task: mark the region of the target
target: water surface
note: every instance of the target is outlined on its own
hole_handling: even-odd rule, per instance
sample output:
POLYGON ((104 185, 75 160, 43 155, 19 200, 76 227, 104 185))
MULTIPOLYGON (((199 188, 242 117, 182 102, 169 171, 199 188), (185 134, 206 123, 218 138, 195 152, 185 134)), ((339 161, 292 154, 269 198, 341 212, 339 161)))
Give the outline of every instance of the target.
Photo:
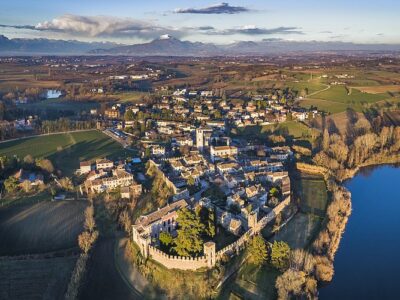
POLYGON ((353 209, 334 262, 335 274, 330 284, 320 289, 320 299, 400 299, 400 293, 400 177, 400 169, 392 166, 382 166, 373 169, 369 168, 364 170, 345 184, 352 194, 352 203, 353 209))

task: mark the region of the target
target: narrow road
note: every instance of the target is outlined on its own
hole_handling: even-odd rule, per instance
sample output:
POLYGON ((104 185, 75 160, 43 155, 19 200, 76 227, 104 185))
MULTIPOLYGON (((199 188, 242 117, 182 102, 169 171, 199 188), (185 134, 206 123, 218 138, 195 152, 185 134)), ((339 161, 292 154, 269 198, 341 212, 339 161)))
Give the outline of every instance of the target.
POLYGON ((331 87, 331 85, 326 85, 326 88, 325 88, 321 90, 316 91, 306 96, 308 97, 305 98, 312 96, 313 96, 322 92, 329 90, 331 87))
POLYGON ((99 300, 103 299, 122 300, 134 300, 143 299, 143 296, 138 292, 128 286, 121 276, 116 267, 114 257, 115 244, 116 240, 115 237, 105 237, 98 241, 98 242, 93 250, 91 259, 90 260, 85 283, 80 293, 80 299, 94 299, 99 300))

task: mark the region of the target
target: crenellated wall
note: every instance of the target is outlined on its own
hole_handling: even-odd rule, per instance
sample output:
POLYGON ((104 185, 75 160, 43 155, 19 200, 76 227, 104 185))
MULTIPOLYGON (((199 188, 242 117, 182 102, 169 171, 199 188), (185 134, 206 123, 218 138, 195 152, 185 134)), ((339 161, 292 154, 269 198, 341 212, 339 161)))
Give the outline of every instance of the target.
MULTIPOLYGON (((205 253, 206 255, 195 258, 169 255, 158 249, 153 246, 149 245, 150 241, 148 240, 147 245, 144 241, 139 247, 142 253, 145 257, 149 256, 154 260, 163 265, 169 269, 194 270, 202 268, 208 268, 214 266, 216 262, 220 261, 225 254, 230 255, 235 255, 241 250, 245 248, 246 244, 254 234, 258 233, 283 210, 286 206, 290 204, 291 198, 289 195, 269 213, 257 222, 255 228, 251 228, 240 237, 239 239, 220 250, 215 252, 215 245, 213 242, 212 251, 210 247, 205 253), (209 265, 207 259, 211 259, 209 265), (214 257, 213 252, 215 255, 215 259, 210 257, 214 257)), ((140 244, 141 240, 135 239, 136 236, 134 231, 133 236, 133 241, 140 244)), ((134 226, 132 230, 135 230, 134 226)))
POLYGON ((149 246, 149 254, 152 259, 165 266, 166 268, 171 269, 194 270, 201 268, 207 268, 207 259, 203 256, 197 257, 195 258, 169 255, 156 248, 152 246, 149 246))

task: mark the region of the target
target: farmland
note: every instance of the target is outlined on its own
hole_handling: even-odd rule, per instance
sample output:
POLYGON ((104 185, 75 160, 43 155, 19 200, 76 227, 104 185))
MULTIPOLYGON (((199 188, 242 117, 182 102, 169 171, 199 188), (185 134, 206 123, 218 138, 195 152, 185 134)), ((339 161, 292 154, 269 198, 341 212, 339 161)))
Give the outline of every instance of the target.
POLYGON ((39 203, 26 205, 13 205, 5 209, 0 209, 0 239, 2 242, 0 246, 0 255, 14 255, 38 253, 76 247, 78 234, 82 231, 83 223, 83 212, 87 204, 82 201, 67 201, 55 202, 43 201, 39 203))
POLYGON ((37 102, 29 103, 22 106, 23 110, 36 111, 42 111, 40 110, 49 111, 70 111, 76 113, 88 112, 92 109, 99 107, 99 104, 95 102, 81 101, 73 101, 57 99, 48 99, 37 102))
POLYGON ((70 257, 36 258, 31 259, 15 258, 0 259, 0 299, 63 299, 64 293, 68 284, 70 276, 76 261, 76 256, 68 256, 70 257))
POLYGON ((57 168, 61 170, 66 175, 70 176, 75 169, 79 167, 79 161, 92 159, 100 157, 105 157, 116 158, 127 152, 119 144, 101 132, 93 130, 94 131, 77 132, 57 134, 52 135, 35 137, 7 142, 0 144, 0 155, 5 155, 9 157, 16 155, 20 158, 22 158, 29 154, 36 158, 49 158, 57 168))
POLYGON ((28 203, 16 204, 0 209, 0 256, 0 299, 62 299, 77 258, 74 253, 78 251, 77 238, 83 228, 83 212, 87 204, 82 201, 71 201, 51 202, 42 200, 38 203, 28 203))

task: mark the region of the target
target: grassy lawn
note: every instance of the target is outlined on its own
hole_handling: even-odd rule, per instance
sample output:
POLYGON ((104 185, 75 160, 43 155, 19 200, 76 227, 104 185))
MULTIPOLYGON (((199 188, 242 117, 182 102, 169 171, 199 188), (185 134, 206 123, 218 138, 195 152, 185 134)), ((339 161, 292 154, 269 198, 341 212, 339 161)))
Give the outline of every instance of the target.
POLYGON ((330 89, 317 94, 307 99, 300 101, 300 105, 303 107, 317 106, 316 107, 321 110, 332 113, 337 113, 345 110, 349 107, 357 111, 361 112, 365 107, 375 103, 382 100, 392 98, 388 93, 364 93, 359 90, 355 88, 349 88, 350 92, 349 94, 344 86, 332 86, 330 89))
MULTIPOLYGON (((318 81, 320 80, 315 80, 311 81, 307 81, 291 82, 287 82, 286 81, 285 86, 292 88, 291 89, 299 92, 304 89, 308 89, 308 93, 310 94, 326 88, 326 85, 323 84, 318 81)), ((310 76, 308 75, 307 75, 308 77, 310 76)))
POLYGON ((294 180, 295 189, 300 198, 300 206, 302 211, 306 213, 310 212, 318 215, 323 216, 325 213, 328 198, 325 181, 321 177, 321 179, 306 178, 302 178, 299 180, 294 180))
POLYGON ((302 123, 295 121, 287 121, 281 123, 268 125, 264 126, 249 126, 238 128, 238 135, 243 138, 259 138, 263 139, 272 133, 281 134, 287 136, 291 136, 296 139, 307 137, 311 134, 309 127, 302 123))
POLYGON ((281 241, 285 241, 289 245, 291 249, 303 249, 309 246, 309 243, 313 240, 315 236, 319 231, 322 220, 322 218, 316 215, 308 213, 304 213, 300 212, 293 217, 288 224, 281 228, 279 232, 274 236, 273 240, 281 241))
POLYGON ((230 278, 229 278, 217 299, 276 299, 275 283, 276 279, 279 274, 279 271, 267 265, 262 267, 251 264, 246 264, 241 267, 239 271, 230 278))
POLYGON ((112 95, 119 99, 118 102, 123 103, 130 102, 135 103, 139 103, 139 99, 140 100, 144 97, 149 95, 149 93, 145 92, 135 91, 133 91, 129 92, 125 92, 112 95))
POLYGON ((349 107, 347 104, 325 100, 317 99, 304 99, 299 102, 300 106, 306 108, 310 108, 311 106, 316 107, 320 110, 334 114, 335 113, 339 113, 345 111, 347 107, 349 107))
POLYGON ((35 158, 49 158, 57 168, 61 170, 66 175, 70 176, 79 165, 79 161, 93 159, 101 157, 116 158, 130 155, 128 151, 123 149, 120 144, 116 142, 101 132, 95 130, 91 131, 68 133, 36 137, 4 143, 0 144, 0 155, 5 155, 11 157, 16 155, 21 159, 30 153, 35 158))

